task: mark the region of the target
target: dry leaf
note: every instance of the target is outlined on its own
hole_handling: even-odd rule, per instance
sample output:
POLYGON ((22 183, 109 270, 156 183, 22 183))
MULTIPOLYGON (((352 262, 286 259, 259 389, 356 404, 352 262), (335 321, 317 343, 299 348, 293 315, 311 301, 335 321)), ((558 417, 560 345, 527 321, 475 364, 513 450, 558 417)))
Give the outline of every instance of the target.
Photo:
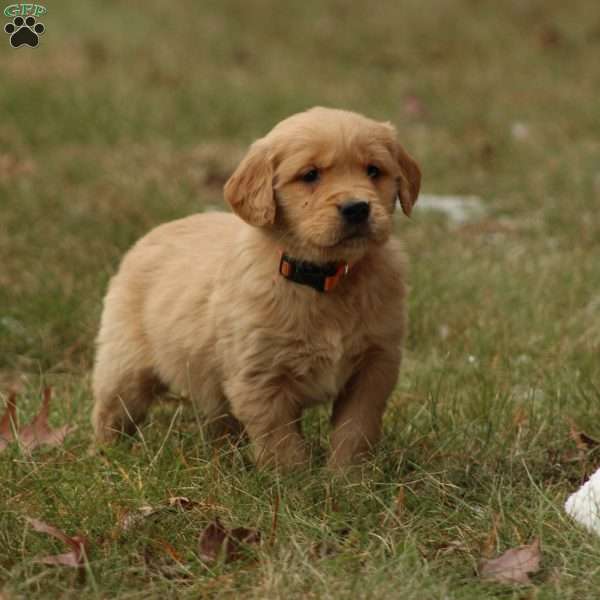
POLYGON ((179 496, 169 497, 168 502, 168 506, 180 509, 184 511, 193 509, 201 505, 201 503, 197 501, 192 500, 187 497, 179 496))
POLYGON ((587 452, 596 448, 600 445, 600 441, 595 439, 583 432, 577 429, 573 421, 569 420, 570 426, 570 436, 575 443, 578 449, 582 452, 587 452))
POLYGON ((14 440, 14 432, 17 428, 16 413, 16 393, 11 392, 8 398, 5 412, 0 422, 0 451, 4 450, 10 442, 14 440))
POLYGON ((181 563, 182 560, 179 554, 176 550, 171 544, 164 540, 160 540, 160 544, 165 552, 175 561, 181 563))
POLYGON ((160 515, 160 513, 191 510, 202 505, 203 503, 181 496, 169 497, 166 503, 161 505, 156 506, 144 505, 133 511, 125 511, 120 514, 117 520, 117 528, 124 532, 128 531, 139 525, 148 518, 160 515))
POLYGON ((35 531, 55 537, 72 548, 68 553, 57 555, 51 555, 40 558, 38 562, 50 565, 61 565, 80 568, 84 565, 86 554, 87 539, 81 536, 77 536, 69 537, 57 528, 37 519, 25 518, 35 531))
POLYGON ((229 562, 240 559, 244 545, 256 544, 260 542, 261 535, 258 530, 240 527, 230 530, 224 527, 217 517, 213 522, 208 525, 203 531, 200 536, 199 543, 199 554, 201 559, 206 562, 211 563, 217 562, 221 557, 224 562, 229 562))
POLYGON ((484 579, 490 580, 502 583, 515 584, 530 584, 529 574, 537 572, 540 566, 541 554, 539 538, 535 538, 531 544, 521 546, 508 550, 500 556, 494 559, 485 559, 481 561, 479 568, 480 576, 484 579))
POLYGON ((126 511, 121 514, 117 522, 117 527, 122 531, 128 531, 141 523, 146 519, 156 514, 166 507, 153 507, 148 505, 144 505, 133 511, 126 511))
POLYGON ((56 429, 50 429, 48 422, 49 409, 51 398, 51 388, 44 388, 42 406, 38 414, 31 423, 23 428, 19 433, 19 442, 28 450, 32 450, 42 445, 58 446, 62 444, 67 435, 77 428, 73 426, 65 425, 56 429))

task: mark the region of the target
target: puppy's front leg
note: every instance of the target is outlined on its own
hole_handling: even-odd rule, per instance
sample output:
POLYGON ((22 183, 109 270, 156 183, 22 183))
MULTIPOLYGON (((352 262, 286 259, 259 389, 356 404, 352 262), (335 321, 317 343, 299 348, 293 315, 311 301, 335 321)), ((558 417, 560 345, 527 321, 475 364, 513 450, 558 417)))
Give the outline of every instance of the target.
POLYGON ((335 402, 332 416, 331 453, 328 463, 329 469, 338 470, 356 463, 379 439, 381 431, 382 417, 389 397, 396 383, 400 362, 400 352, 395 350, 389 351, 379 349, 370 352, 350 380, 335 402))
POLYGON ((285 469, 300 465, 307 462, 308 457, 300 426, 301 412, 301 404, 286 384, 255 387, 241 379, 228 386, 227 393, 233 414, 243 424, 253 446, 255 459, 258 466, 273 466, 285 469))

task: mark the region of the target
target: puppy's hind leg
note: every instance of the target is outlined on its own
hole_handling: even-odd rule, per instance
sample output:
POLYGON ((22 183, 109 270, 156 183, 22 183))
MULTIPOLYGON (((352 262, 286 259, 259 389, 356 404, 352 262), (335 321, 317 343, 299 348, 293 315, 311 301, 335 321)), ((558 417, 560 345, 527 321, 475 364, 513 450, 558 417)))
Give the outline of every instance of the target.
POLYGON ((152 368, 140 360, 141 356, 126 356, 123 351, 124 347, 106 343, 98 349, 93 376, 94 405, 92 416, 92 422, 96 439, 99 443, 113 441, 122 433, 132 434, 143 420, 156 395, 164 388, 153 372, 152 368))

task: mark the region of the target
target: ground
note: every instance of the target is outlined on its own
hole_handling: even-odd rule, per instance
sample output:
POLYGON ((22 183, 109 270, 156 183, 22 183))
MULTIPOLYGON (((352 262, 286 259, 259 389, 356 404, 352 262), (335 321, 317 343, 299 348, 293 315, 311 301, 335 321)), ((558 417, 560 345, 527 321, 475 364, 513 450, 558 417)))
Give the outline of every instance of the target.
POLYGON ((296 2, 212 0, 172 2, 53 2, 40 21, 47 27, 38 47, 13 49, 0 29, 0 415, 11 386, 18 386, 18 418, 25 423, 37 412, 43 386, 53 387, 52 425, 78 424, 62 447, 26 451, 13 443, 0 454, 0 594, 10 598, 135 598, 168 597, 480 599, 485 598, 591 598, 600 586, 600 540, 578 528, 562 512, 565 498, 600 461, 600 456, 576 454, 569 423, 600 437, 600 268, 600 113, 598 105, 600 32, 596 2, 456 0, 361 3, 308 0, 296 2), (172 402, 158 408, 140 438, 98 454, 91 443, 89 374, 103 291, 123 252, 153 225, 208 208, 223 207, 222 185, 249 142, 286 115, 316 104, 354 109, 396 124, 403 142, 423 167, 423 193, 479 197, 484 210, 463 223, 417 205, 410 221, 398 214, 396 231, 410 255, 410 328, 402 373, 385 420, 385 436, 362 480, 333 479, 321 466, 327 439, 327 410, 311 413, 305 422, 315 458, 311 469, 285 476, 255 471, 244 448, 210 444, 202 435, 195 413, 172 402), (483 582, 476 573, 479 560, 539 537, 543 561, 529 588, 483 582), (216 515, 228 527, 257 527, 264 537, 242 560, 206 565, 198 556, 198 535, 216 515), (35 559, 65 550, 61 543, 32 530, 25 517, 38 518, 91 541, 85 572, 41 565, 35 559), (118 520, 145 505, 156 506, 175 495, 199 502, 191 511, 166 511, 123 532, 118 520))

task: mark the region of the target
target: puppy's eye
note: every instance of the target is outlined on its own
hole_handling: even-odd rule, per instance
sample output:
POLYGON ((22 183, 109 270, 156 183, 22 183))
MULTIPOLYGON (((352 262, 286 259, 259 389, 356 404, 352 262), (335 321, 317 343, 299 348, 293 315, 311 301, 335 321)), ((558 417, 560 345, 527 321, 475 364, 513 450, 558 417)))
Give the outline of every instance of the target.
POLYGON ((381 172, 379 168, 375 165, 370 164, 372 165, 368 165, 366 170, 369 178, 374 179, 378 178, 381 174, 381 172))
POLYGON ((303 182, 308 183, 312 183, 316 182, 319 178, 319 171, 316 169, 312 169, 307 172, 303 174, 300 178, 303 182))

